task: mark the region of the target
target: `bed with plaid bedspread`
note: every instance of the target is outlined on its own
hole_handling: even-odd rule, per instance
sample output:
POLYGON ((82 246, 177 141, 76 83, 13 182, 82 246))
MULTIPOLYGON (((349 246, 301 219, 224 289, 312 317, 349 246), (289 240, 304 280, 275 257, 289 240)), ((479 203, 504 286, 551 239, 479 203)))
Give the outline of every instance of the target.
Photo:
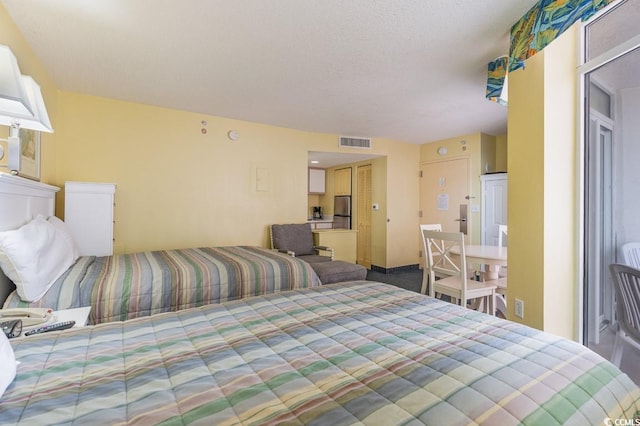
POLYGON ((183 424, 195 422, 214 425, 265 424, 308 424, 329 425, 360 424, 480 424, 503 425, 605 424, 605 419, 634 419, 640 411, 640 390, 628 377, 603 358, 579 344, 540 331, 385 284, 363 281, 290 291, 120 322, 114 322, 11 340, 19 363, 17 376, 0 400, 0 418, 3 424, 35 425, 57 423, 92 424, 183 424))
POLYGON ((3 308, 18 307, 44 307, 60 310, 91 305, 90 323, 95 323, 124 320, 164 312, 172 311, 243 298, 249 296, 320 285, 320 280, 308 263, 269 249, 247 246, 231 246, 143 252, 103 257, 82 257, 63 274, 39 301, 31 303, 22 301, 15 290, 5 302, 3 308))

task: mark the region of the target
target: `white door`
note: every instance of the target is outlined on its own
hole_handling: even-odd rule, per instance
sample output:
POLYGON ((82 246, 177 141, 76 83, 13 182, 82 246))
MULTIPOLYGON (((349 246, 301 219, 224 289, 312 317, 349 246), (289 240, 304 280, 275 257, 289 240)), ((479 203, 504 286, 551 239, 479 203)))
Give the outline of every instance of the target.
POLYGON ((502 174, 484 175, 481 176, 482 186, 482 220, 481 243, 488 245, 498 245, 499 229, 499 225, 507 225, 507 173, 502 174))

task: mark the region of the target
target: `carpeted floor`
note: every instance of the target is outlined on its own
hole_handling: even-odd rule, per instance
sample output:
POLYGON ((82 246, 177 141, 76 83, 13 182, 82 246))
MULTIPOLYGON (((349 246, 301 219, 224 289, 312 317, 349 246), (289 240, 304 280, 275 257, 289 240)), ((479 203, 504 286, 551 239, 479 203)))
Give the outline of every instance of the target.
POLYGON ((370 270, 368 271, 366 279, 372 281, 376 281, 391 284, 411 291, 420 292, 422 281, 422 269, 405 272, 396 272, 387 274, 370 270))

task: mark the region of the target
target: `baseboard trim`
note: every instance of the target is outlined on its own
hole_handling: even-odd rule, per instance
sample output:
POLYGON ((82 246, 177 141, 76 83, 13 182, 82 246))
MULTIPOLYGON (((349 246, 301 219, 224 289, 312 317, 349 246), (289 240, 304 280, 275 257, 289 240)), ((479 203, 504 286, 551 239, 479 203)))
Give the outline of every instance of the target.
POLYGON ((400 273, 405 272, 409 272, 419 270, 419 264, 413 264, 411 265, 406 265, 398 267, 390 268, 386 268, 374 265, 371 265, 371 270, 377 272, 387 274, 400 273))

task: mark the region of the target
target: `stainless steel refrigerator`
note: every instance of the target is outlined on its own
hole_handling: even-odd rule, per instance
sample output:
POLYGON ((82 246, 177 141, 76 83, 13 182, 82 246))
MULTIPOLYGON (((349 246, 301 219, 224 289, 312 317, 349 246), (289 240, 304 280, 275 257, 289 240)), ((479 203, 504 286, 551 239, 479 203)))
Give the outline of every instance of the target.
POLYGON ((351 196, 334 196, 334 203, 333 228, 338 229, 351 229, 351 196))

